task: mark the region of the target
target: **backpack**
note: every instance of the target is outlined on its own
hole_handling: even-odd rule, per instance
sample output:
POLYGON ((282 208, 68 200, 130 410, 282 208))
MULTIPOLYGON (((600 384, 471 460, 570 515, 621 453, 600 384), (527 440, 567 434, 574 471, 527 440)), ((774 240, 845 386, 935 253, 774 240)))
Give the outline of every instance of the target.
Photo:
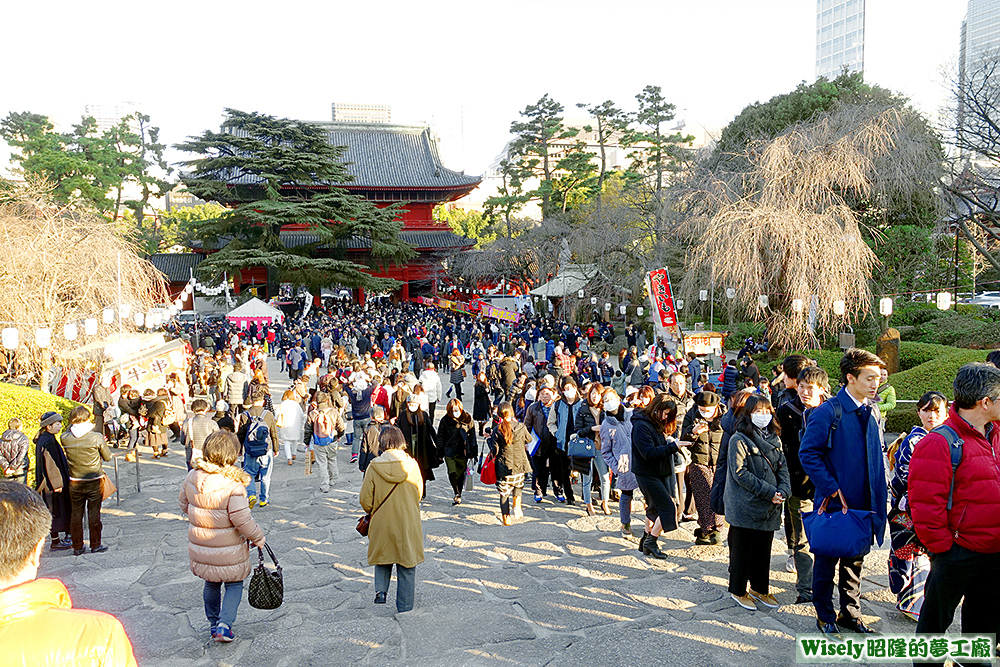
POLYGON ((931 430, 931 433, 937 433, 943 436, 949 447, 952 470, 952 474, 946 508, 950 511, 953 505, 953 497, 955 485, 955 474, 963 456, 963 448, 964 442, 953 428, 947 425, 943 424, 931 430))
POLYGON ((887 462, 890 472, 894 471, 896 463, 895 462, 896 455, 901 445, 909 435, 909 433, 901 433, 894 442, 890 444, 887 450, 887 462))
POLYGON ((263 456, 267 453, 270 446, 270 430, 263 418, 267 412, 265 411, 257 416, 253 416, 247 413, 249 423, 245 439, 243 444, 246 457, 255 458, 263 456))
POLYGON ((314 424, 314 435, 320 438, 327 439, 333 435, 336 429, 336 420, 331 407, 317 412, 314 424))

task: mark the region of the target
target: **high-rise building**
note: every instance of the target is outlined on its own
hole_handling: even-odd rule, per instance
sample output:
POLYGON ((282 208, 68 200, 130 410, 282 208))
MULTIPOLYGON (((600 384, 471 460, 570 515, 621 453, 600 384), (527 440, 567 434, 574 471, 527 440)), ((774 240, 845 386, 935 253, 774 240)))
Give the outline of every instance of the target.
MULTIPOLYGON (((86 104, 84 110, 84 115, 94 117, 97 122, 97 129, 100 134, 119 124, 122 118, 135 112, 139 109, 136 104, 132 102, 119 102, 121 103, 101 104, 86 104)), ((138 125, 134 123, 133 131, 138 131, 138 125)))
POLYGON ((816 76, 831 79, 838 77, 845 66, 851 71, 864 71, 865 0, 817 0, 816 63, 816 76))
POLYGON ((966 19, 962 22, 960 50, 960 77, 964 79, 964 73, 967 68, 974 67, 983 56, 995 54, 1000 51, 1000 0, 968 0, 966 19))
POLYGON ((341 103, 335 102, 332 105, 332 122, 341 122, 374 123, 391 124, 391 110, 389 105, 341 103))

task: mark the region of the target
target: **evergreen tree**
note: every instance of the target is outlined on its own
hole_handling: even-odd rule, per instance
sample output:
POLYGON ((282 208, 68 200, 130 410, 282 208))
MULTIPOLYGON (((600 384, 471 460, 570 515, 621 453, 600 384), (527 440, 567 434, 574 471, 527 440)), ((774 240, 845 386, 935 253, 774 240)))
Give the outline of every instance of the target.
POLYGON ((256 266, 268 267, 269 294, 274 295, 280 282, 304 286, 313 292, 335 285, 385 291, 398 287, 397 281, 370 276, 366 271, 380 261, 403 261, 416 255, 411 247, 400 239, 399 206, 381 208, 341 187, 353 179, 342 160, 345 148, 330 145, 322 128, 309 123, 229 109, 219 132, 207 131, 175 147, 201 157, 182 163, 193 170, 181 178, 191 193, 200 198, 233 207, 226 214, 202 224, 196 236, 220 249, 199 265, 200 274, 215 277, 256 266), (370 242, 372 265, 367 267, 345 258, 346 242, 356 236, 370 242), (286 249, 279 234, 288 225, 305 225, 317 241, 286 249), (328 256, 318 257, 321 247, 328 256))
POLYGON ((512 122, 510 130, 516 136, 511 146, 511 152, 520 158, 519 165, 521 169, 520 180, 532 175, 540 178, 540 186, 531 195, 540 198, 543 220, 555 212, 555 207, 552 203, 553 183, 559 160, 559 149, 558 142, 575 137, 579 130, 564 127, 562 118, 563 106, 545 94, 534 104, 528 106, 520 113, 524 120, 512 122))

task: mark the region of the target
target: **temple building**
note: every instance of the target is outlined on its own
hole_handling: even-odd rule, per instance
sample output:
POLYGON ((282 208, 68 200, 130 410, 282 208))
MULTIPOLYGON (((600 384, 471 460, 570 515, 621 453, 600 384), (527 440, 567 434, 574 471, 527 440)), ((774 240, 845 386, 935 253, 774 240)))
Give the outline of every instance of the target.
MULTIPOLYGON (((364 197, 380 206, 401 203, 403 227, 400 236, 416 250, 417 256, 402 265, 387 264, 382 270, 369 270, 372 275, 391 278, 403 282, 395 296, 401 299, 437 292, 437 281, 445 275, 442 261, 472 247, 476 241, 453 233, 448 224, 434 221, 433 211, 436 206, 461 199, 479 185, 481 178, 446 169, 441 161, 436 140, 429 127, 357 122, 317 122, 328 134, 330 145, 347 147, 343 158, 354 179, 349 183, 335 186, 364 197)), ((194 253, 153 255, 150 260, 168 279, 172 299, 180 292, 194 270, 211 248, 196 248, 194 253)), ((254 267, 241 271, 235 278, 234 291, 267 286, 267 267, 254 267)), ((285 247, 294 247, 318 241, 306 226, 287 225, 280 234, 285 247)), ((366 239, 356 237, 346 240, 346 258, 363 265, 368 264, 370 244, 366 239)), ((364 302, 364 290, 355 290, 356 301, 364 302)), ((233 183, 240 184, 240 176, 233 183)))

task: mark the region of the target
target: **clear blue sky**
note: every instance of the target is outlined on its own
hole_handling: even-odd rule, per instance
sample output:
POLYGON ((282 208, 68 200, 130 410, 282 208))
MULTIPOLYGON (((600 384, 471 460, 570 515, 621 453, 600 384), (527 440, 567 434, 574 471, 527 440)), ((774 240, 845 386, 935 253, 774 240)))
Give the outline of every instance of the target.
MULTIPOLYGON (((96 0, 87 4, 60 0, 44 6, 9 2, 4 11, 7 29, 1 49, 8 65, 0 92, 0 116, 14 110, 44 113, 66 126, 78 119, 86 103, 138 102, 170 144, 208 128, 217 129, 225 106, 303 119, 329 120, 331 101, 389 103, 396 122, 429 122, 441 136, 447 166, 480 174, 506 142, 509 125, 521 109, 547 92, 575 113, 575 103, 613 99, 628 110, 645 84, 659 84, 688 121, 719 128, 749 103, 792 89, 799 81, 814 79, 815 0, 734 0, 601 2, 558 0, 384 2, 230 2, 178 0, 172 3, 96 0)), ((935 112, 944 100, 941 68, 955 65, 964 0, 867 0, 866 71, 869 81, 907 93, 927 112, 935 112)), ((0 143, 0 169, 7 166, 6 148, 0 143)))

